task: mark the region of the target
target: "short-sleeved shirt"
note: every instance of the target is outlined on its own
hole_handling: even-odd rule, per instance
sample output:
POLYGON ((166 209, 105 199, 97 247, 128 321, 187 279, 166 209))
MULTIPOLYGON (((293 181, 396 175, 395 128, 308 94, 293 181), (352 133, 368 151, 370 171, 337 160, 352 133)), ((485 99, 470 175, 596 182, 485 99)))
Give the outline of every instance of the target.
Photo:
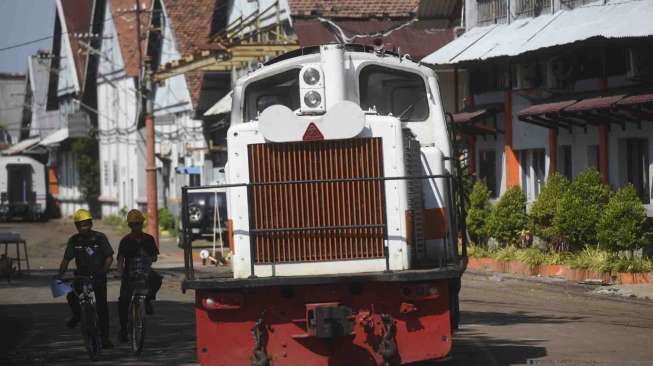
POLYGON ((118 250, 118 256, 125 258, 125 265, 123 273, 126 275, 130 273, 130 263, 135 258, 139 256, 156 257, 159 253, 155 240, 151 235, 144 233, 140 236, 137 236, 130 233, 124 237, 120 242, 118 250))
POLYGON ((75 259, 76 267, 75 273, 79 275, 94 275, 103 274, 104 263, 107 257, 111 257, 114 252, 105 234, 95 231, 91 231, 88 235, 76 234, 70 237, 63 257, 68 260, 75 259))

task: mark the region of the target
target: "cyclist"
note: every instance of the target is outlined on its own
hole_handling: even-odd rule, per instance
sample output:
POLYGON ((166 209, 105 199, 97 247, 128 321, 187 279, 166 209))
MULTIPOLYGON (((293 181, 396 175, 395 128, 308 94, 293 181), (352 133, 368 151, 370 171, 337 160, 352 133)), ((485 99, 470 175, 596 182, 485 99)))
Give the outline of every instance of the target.
MULTIPOLYGON (((73 217, 78 233, 69 238, 57 277, 61 278, 67 270, 70 260, 75 259, 76 268, 75 275, 80 276, 89 276, 93 278, 93 285, 102 341, 102 347, 106 349, 114 347, 109 339, 109 316, 107 302, 107 279, 106 275, 110 268, 113 261, 113 250, 105 234, 92 230, 93 223, 90 211, 80 209, 75 212, 73 217)), ((67 294, 67 300, 73 314, 67 323, 68 328, 73 328, 79 323, 81 310, 77 293, 81 292, 81 282, 76 279, 73 283, 73 291, 67 294)))
MULTIPOLYGON (((129 281, 130 273, 133 269, 129 267, 137 257, 144 257, 147 261, 155 262, 159 253, 155 240, 151 235, 143 232, 144 215, 138 210, 134 209, 128 212, 127 221, 131 231, 120 241, 117 258, 118 269, 122 274, 119 302, 120 332, 120 342, 126 342, 128 333, 127 326, 129 307, 132 295, 132 290, 129 281)), ((153 310, 151 302, 155 297, 162 284, 162 277, 151 269, 148 274, 148 294, 146 300, 146 313, 149 315, 153 314, 153 310)))

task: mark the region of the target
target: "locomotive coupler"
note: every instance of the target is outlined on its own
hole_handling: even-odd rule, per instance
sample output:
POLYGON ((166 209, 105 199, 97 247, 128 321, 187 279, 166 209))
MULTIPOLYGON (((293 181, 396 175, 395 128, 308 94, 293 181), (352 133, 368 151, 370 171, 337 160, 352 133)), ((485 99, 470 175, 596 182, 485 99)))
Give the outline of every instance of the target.
POLYGON ((307 311, 306 316, 307 331, 309 335, 318 338, 333 338, 347 336, 353 334, 354 316, 351 308, 335 303, 324 303, 320 304, 306 304, 307 311))
POLYGON ((265 326, 262 318, 258 318, 254 326, 251 330, 255 340, 255 346, 252 355, 250 359, 251 366, 269 366, 270 360, 265 350, 267 342, 267 330, 265 326))
POLYGON ((396 327, 394 319, 388 314, 382 314, 381 317, 383 328, 383 336, 376 351, 383 357, 385 365, 390 365, 391 360, 395 359, 398 354, 398 349, 396 341, 396 327))

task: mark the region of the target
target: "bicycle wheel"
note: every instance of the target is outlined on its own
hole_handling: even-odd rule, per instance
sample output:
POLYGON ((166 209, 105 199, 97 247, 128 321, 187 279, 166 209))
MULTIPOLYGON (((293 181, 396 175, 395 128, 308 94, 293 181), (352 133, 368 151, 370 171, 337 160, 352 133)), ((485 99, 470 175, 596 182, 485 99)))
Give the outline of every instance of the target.
POLYGON ((145 313, 144 298, 140 296, 134 296, 130 305, 130 325, 131 331, 130 333, 131 337, 130 341, 133 353, 139 355, 143 347, 145 335, 145 313))
POLYGON ((84 341, 85 348, 91 360, 96 361, 101 349, 101 342, 99 334, 98 321, 97 314, 93 305, 87 304, 82 304, 81 315, 81 324, 80 328, 82 333, 82 337, 84 341))

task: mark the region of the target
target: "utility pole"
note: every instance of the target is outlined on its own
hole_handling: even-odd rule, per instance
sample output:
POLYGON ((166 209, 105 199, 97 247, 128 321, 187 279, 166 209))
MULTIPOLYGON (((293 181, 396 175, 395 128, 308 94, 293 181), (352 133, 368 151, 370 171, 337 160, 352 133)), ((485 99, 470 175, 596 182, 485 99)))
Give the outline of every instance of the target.
MULTIPOLYGON (((136 4, 136 20, 137 42, 140 70, 140 74, 139 91, 140 89, 139 107, 145 106, 143 113, 145 123, 146 135, 146 174, 147 196, 147 230, 149 234, 153 236, 157 247, 159 246, 158 215, 158 204, 155 153, 155 132, 153 114, 153 102, 150 61, 144 62, 141 46, 142 35, 141 32, 141 7, 139 0, 135 0, 136 4)), ((142 108, 137 109, 142 111, 142 108)))

